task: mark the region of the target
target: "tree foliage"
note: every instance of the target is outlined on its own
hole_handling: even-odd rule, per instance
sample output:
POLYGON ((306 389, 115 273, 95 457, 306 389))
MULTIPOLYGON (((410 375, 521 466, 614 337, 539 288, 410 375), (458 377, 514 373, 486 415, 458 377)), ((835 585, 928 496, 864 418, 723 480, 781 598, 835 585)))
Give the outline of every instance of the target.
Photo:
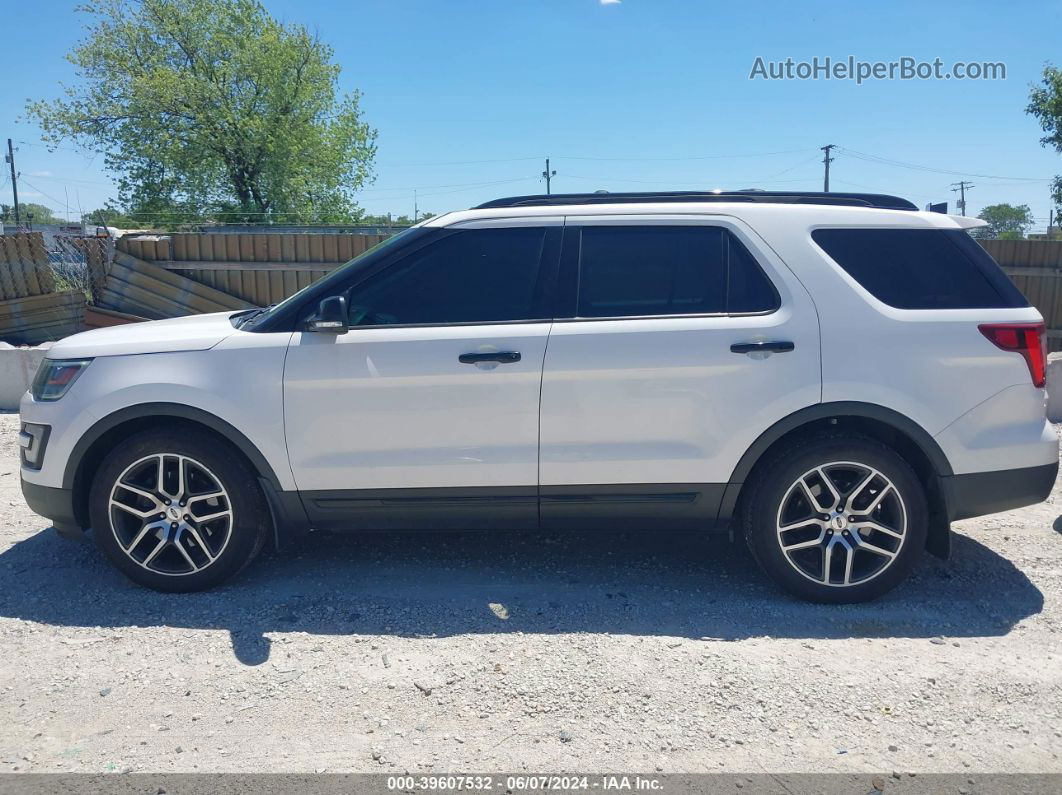
POLYGON ((278 23, 254 0, 92 0, 80 9, 90 16, 88 35, 67 57, 77 68, 79 84, 65 89, 65 96, 51 101, 27 101, 27 115, 39 123, 49 144, 69 139, 88 149, 105 153, 107 167, 117 174, 120 204, 142 223, 171 223, 208 218, 233 221, 351 222, 359 215, 352 193, 372 176, 376 133, 361 117, 358 92, 340 96, 337 87, 340 67, 332 62, 333 51, 300 25, 278 23))
POLYGON ((104 207, 84 213, 81 220, 83 224, 93 226, 108 226, 123 229, 134 229, 148 227, 150 223, 136 220, 112 205, 108 204, 104 207))
POLYGON ((972 232, 974 237, 981 239, 991 238, 1006 239, 1023 239, 1028 229, 1033 223, 1032 211, 1027 204, 1018 206, 1003 203, 984 207, 978 217, 987 222, 989 226, 976 228, 972 232))
MULTIPOLYGON (((1054 148, 1056 152, 1062 153, 1062 70, 1048 64, 1044 69, 1041 84, 1033 86, 1026 112, 1036 117, 1046 135, 1039 140, 1043 146, 1054 148)), ((1062 176, 1056 176, 1053 184, 1052 197, 1056 207, 1062 210, 1062 176)))
MULTIPOLYGON (((58 216, 49 208, 43 205, 35 203, 19 202, 19 219, 22 225, 53 225, 66 224, 70 222, 58 216)), ((14 209, 13 205, 0 204, 0 218, 3 222, 13 224, 15 220, 14 209)))

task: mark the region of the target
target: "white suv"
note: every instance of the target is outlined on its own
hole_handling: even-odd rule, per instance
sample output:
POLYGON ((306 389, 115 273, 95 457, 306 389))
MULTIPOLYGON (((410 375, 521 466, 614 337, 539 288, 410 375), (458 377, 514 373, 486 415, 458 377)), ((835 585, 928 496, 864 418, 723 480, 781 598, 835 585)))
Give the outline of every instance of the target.
POLYGON ((27 503, 68 536, 91 527, 99 547, 131 580, 159 590, 186 591, 210 587, 242 569, 263 545, 306 530, 740 530, 763 569, 779 584, 802 598, 827 602, 858 602, 887 592, 912 569, 924 549, 947 556, 951 521, 1039 502, 1051 491, 1058 465, 1056 434, 1045 418, 1045 333, 1041 318, 964 228, 980 222, 923 212, 901 198, 865 194, 739 193, 553 195, 512 198, 438 217, 393 237, 275 307, 94 330, 54 344, 22 406, 22 482, 27 503))

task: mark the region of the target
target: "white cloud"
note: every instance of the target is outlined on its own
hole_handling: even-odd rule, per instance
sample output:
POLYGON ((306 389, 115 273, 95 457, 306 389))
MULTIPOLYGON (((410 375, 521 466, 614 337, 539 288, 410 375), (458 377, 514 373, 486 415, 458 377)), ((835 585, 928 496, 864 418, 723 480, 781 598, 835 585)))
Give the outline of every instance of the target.
POLYGON ((620 4, 622 0, 599 0, 600 5, 611 5, 620 4))
POLYGON ((52 172, 46 170, 42 171, 29 172, 28 176, 35 177, 48 177, 52 176, 52 172))

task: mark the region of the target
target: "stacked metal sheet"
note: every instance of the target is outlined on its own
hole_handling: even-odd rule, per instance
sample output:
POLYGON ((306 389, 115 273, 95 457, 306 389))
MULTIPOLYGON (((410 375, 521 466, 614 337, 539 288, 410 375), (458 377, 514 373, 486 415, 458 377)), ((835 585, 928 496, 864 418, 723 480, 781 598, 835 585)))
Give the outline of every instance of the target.
POLYGON ((76 290, 65 291, 0 301, 0 340, 15 344, 35 345, 47 341, 53 341, 84 330, 85 294, 76 290))
POLYGON ((83 317, 87 297, 79 290, 56 291, 56 285, 41 233, 20 233, 12 235, 0 235, 0 340, 15 344, 32 344, 59 339, 84 329, 83 317))
POLYGON ((97 301, 97 306, 150 319, 163 319, 191 314, 238 310, 252 308, 253 304, 192 280, 120 251, 116 251, 97 301))

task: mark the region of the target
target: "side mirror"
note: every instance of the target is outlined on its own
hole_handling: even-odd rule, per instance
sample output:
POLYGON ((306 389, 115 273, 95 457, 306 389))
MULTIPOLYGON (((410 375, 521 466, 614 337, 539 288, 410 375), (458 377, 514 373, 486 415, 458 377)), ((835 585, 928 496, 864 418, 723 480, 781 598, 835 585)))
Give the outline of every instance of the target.
POLYGON ((347 303, 346 298, 342 296, 332 296, 321 300, 317 313, 307 322, 307 330, 315 332, 338 334, 345 334, 349 329, 347 303))

